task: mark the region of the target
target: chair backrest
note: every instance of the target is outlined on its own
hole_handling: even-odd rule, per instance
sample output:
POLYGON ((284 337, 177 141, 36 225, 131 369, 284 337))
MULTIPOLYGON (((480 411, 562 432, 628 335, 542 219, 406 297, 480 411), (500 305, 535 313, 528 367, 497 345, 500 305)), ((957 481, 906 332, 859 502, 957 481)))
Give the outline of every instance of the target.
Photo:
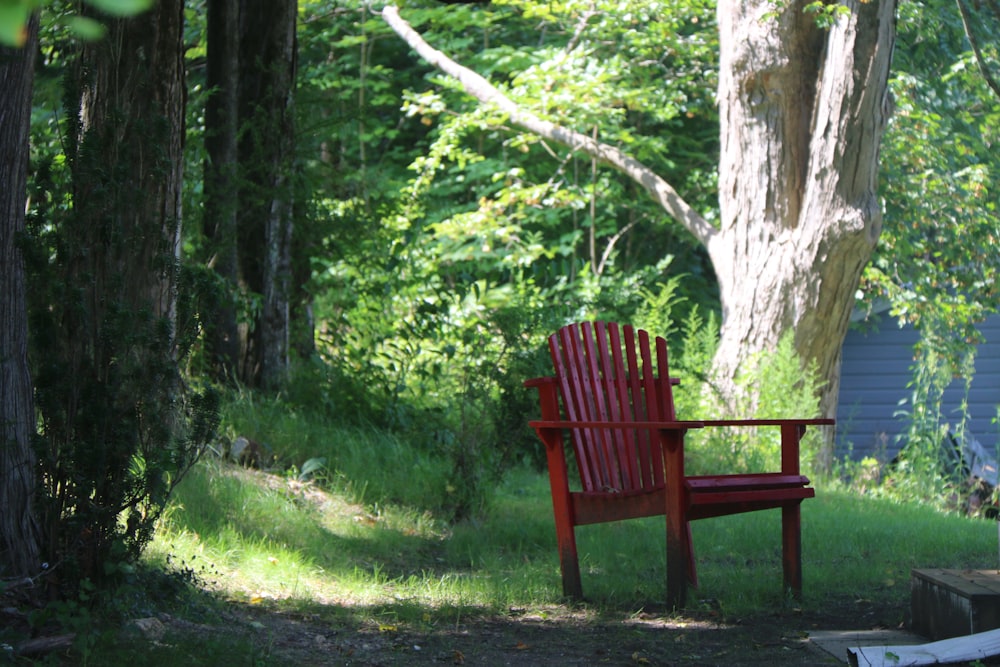
MULTIPOLYGON (((610 422, 673 421, 675 417, 669 374, 666 340, 656 336, 652 350, 648 333, 628 325, 620 327, 617 323, 585 322, 564 327, 548 338, 565 419, 575 422, 610 422)), ((571 438, 584 492, 635 492, 661 487, 664 482, 663 462, 655 432, 647 429, 607 428, 597 426, 571 430, 571 438)))

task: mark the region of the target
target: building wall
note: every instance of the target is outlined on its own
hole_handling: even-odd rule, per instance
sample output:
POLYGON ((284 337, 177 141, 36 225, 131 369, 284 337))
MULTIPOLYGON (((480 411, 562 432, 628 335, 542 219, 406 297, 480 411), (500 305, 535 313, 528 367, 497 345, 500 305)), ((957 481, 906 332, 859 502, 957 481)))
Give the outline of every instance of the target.
MULTIPOLYGON (((913 347, 919 339, 919 332, 910 325, 900 328, 893 317, 883 317, 877 327, 867 323, 849 331, 844 343, 839 401, 837 416, 837 454, 841 457, 849 455, 856 460, 868 455, 887 461, 897 453, 902 444, 899 437, 906 427, 906 418, 897 413, 911 410, 911 390, 908 386, 912 380, 913 347)), ((970 420, 968 424, 968 432, 990 451, 996 451, 1000 426, 994 422, 1000 402, 1000 315, 993 315, 979 326, 986 340, 978 349, 975 362, 976 373, 968 395, 970 420)), ((960 420, 959 408, 964 395, 964 381, 960 379, 952 382, 943 396, 942 420, 952 426, 960 420)))

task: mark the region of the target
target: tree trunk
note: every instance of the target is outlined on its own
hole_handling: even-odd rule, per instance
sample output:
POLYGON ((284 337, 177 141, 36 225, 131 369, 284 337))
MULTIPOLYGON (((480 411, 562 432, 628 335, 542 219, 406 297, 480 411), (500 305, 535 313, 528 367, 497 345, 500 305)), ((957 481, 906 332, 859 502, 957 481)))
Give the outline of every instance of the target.
POLYGON ((39 353, 41 409, 45 422, 47 480, 46 543, 50 558, 67 559, 62 579, 103 577, 103 566, 116 543, 126 545, 126 557, 136 557, 151 536, 157 503, 162 503, 169 483, 164 477, 182 462, 176 338, 185 101, 183 30, 183 0, 159 0, 150 11, 129 19, 101 18, 108 29, 103 39, 83 45, 67 81, 67 99, 78 106, 67 111, 67 154, 72 176, 73 212, 59 225, 60 245, 55 262, 57 300, 39 306, 55 316, 39 353))
POLYGON ((236 297, 239 281, 237 259, 237 214, 238 154, 237 150, 239 51, 239 0, 209 0, 207 8, 207 46, 206 88, 210 91, 206 101, 205 120, 205 142, 207 157, 204 167, 204 232, 211 255, 208 264, 220 279, 222 286, 213 290, 206 305, 206 344, 212 368, 217 379, 235 379, 239 361, 239 335, 237 325, 236 297))
POLYGON ((91 252, 87 253, 85 278, 97 277, 96 289, 89 291, 88 311, 98 323, 110 303, 109 290, 116 290, 132 308, 152 306, 153 314, 174 321, 176 310, 176 264, 180 259, 185 89, 182 40, 183 0, 159 0, 150 12, 133 18, 109 20, 107 36, 82 48, 75 79, 80 104, 71 155, 75 207, 84 237, 90 235, 91 252))
POLYGON ((18 237, 24 230, 26 187, 29 151, 29 136, 35 53, 37 49, 38 15, 29 21, 26 43, 19 49, 0 48, 0 126, 0 202, 0 578, 36 575, 40 566, 38 532, 33 502, 36 491, 36 460, 32 439, 35 432, 35 419, 27 350, 28 341, 24 260, 17 245, 18 237))
POLYGON ((840 355, 861 274, 877 242, 882 223, 876 191, 879 144, 888 119, 887 81, 895 32, 895 1, 845 2, 851 13, 839 17, 829 31, 817 28, 813 15, 803 12, 804 0, 787 4, 774 19, 762 19, 775 5, 769 1, 723 0, 719 3, 721 152, 719 174, 721 232, 707 245, 719 282, 723 313, 722 333, 714 369, 718 378, 731 381, 741 364, 790 333, 802 359, 815 363, 825 385, 821 391, 821 409, 826 416, 834 416, 839 388, 840 355))
POLYGON ((239 156, 245 188, 240 194, 239 229, 239 258, 241 278, 248 290, 262 297, 259 314, 252 328, 244 334, 241 377, 246 383, 272 388, 281 384, 287 372, 289 361, 289 325, 291 276, 293 119, 292 106, 296 60, 296 2, 289 0, 242 0, 240 14, 241 28, 239 94, 241 133, 239 156))

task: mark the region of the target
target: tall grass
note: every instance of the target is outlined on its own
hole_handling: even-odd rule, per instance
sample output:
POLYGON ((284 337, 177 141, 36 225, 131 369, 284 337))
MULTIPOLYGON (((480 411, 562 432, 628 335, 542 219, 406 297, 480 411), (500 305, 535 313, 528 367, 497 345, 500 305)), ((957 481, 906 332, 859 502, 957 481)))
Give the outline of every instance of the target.
POLYGON ((415 446, 395 434, 369 426, 344 426, 336 417, 302 409, 283 401, 244 394, 227 404, 223 412, 223 437, 230 441, 241 435, 265 444, 277 459, 270 464, 298 476, 309 463, 308 477, 314 478, 325 488, 342 493, 358 502, 369 502, 375 506, 386 503, 437 510, 446 505, 451 485, 451 461, 425 446, 415 446))

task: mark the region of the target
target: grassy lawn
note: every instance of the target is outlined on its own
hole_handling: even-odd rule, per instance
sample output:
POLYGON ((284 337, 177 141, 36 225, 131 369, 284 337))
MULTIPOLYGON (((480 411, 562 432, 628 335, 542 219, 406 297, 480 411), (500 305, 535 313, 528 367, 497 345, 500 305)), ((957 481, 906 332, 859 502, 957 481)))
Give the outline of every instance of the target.
MULTIPOLYGON (((187 569, 229 599, 291 608, 323 606, 326 614, 362 614, 404 622, 502 612, 512 607, 540 609, 560 604, 561 590, 546 477, 526 470, 509 477, 484 518, 448 527, 430 514, 395 505, 361 504, 346 496, 289 478, 246 470, 213 460, 202 463, 185 480, 147 558, 151 563, 187 569)), ((824 604, 832 598, 865 598, 907 607, 911 568, 996 568, 998 551, 996 523, 943 514, 928 508, 857 495, 839 488, 822 488, 803 508, 804 608, 824 604)), ((780 512, 769 511, 705 520, 692 526, 701 585, 689 598, 689 606, 710 603, 728 614, 745 615, 759 609, 788 604, 780 592, 780 512)), ((660 518, 578 528, 585 594, 594 610, 636 611, 662 602, 664 591, 664 529, 660 518)))
POLYGON ((141 578, 132 585, 136 600, 118 599, 111 626, 81 633, 74 648, 72 664, 220 665, 341 664, 327 646, 314 646, 323 660, 273 658, 289 637, 333 637, 345 648, 378 645, 389 651, 371 664, 403 664, 414 656, 412 643, 397 648, 392 637, 436 637, 440 644, 470 624, 504 623, 517 636, 540 623, 537 644, 564 644, 572 651, 588 633, 621 632, 607 646, 640 637, 628 619, 669 625, 723 622, 745 630, 735 638, 716 636, 713 646, 699 646, 684 628, 667 637, 651 626, 641 649, 672 663, 684 655, 720 655, 717 664, 749 664, 724 653, 742 645, 750 658, 772 643, 758 641, 759 628, 775 627, 776 613, 793 625, 833 609, 843 623, 864 623, 855 611, 876 608, 890 627, 907 620, 911 568, 992 568, 998 567, 997 522, 944 514, 932 508, 861 495, 836 485, 818 484, 817 497, 803 503, 804 601, 786 599, 781 590, 780 512, 775 510, 704 520, 692 525, 701 588, 689 592, 687 609, 675 613, 665 608, 665 531, 663 518, 582 527, 577 530, 586 603, 563 601, 547 476, 524 468, 510 473, 477 519, 453 523, 443 520, 455 482, 442 459, 373 429, 337 429, 270 404, 239 403, 242 413, 227 415, 233 432, 282 434, 269 440, 284 462, 274 473, 247 469, 208 455, 180 484, 143 559, 150 570, 172 573, 141 578), (167 613, 169 634, 161 641, 121 641, 122 621, 167 613), (304 482, 303 468, 313 472, 304 482))

